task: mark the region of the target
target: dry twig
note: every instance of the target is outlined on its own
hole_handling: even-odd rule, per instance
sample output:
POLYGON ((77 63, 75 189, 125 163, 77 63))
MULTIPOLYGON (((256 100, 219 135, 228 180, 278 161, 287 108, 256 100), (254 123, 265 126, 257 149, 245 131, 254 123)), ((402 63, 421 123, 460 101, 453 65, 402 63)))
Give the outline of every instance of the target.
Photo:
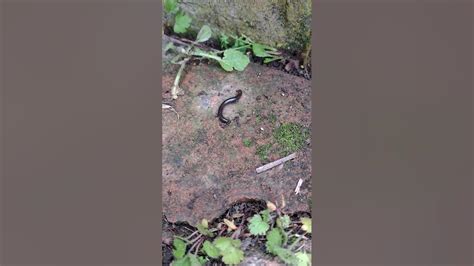
POLYGON ((272 162, 257 168, 256 171, 257 173, 261 173, 279 165, 284 163, 285 162, 295 158, 296 156, 296 152, 285 157, 272 162))

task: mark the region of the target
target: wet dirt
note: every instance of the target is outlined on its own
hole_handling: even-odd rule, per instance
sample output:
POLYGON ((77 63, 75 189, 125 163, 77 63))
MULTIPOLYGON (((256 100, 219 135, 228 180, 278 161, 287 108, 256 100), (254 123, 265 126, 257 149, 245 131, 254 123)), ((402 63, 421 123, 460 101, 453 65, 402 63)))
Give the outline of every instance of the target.
POLYGON ((183 92, 176 101, 171 99, 170 90, 179 66, 167 63, 164 56, 163 71, 162 102, 171 105, 179 115, 179 120, 175 113, 167 109, 163 110, 162 134, 163 148, 162 174, 163 182, 163 214, 169 222, 185 222, 195 224, 203 218, 212 220, 219 216, 235 202, 250 199, 268 200, 274 202, 280 202, 284 197, 288 209, 292 212, 309 212, 311 208, 311 141, 298 151, 296 158, 261 174, 256 174, 255 168, 282 157, 275 149, 270 149, 265 159, 256 154, 257 148, 263 145, 275 146, 272 133, 280 124, 294 122, 306 128, 311 128, 311 85, 309 80, 282 72, 276 69, 252 63, 242 72, 226 72, 212 64, 187 65, 180 86, 183 92), (225 107, 224 116, 233 121, 225 127, 216 117, 218 107, 224 99, 234 96, 237 89, 243 90, 243 95, 237 103, 225 107), (304 181, 297 196, 294 191, 300 177, 304 181))

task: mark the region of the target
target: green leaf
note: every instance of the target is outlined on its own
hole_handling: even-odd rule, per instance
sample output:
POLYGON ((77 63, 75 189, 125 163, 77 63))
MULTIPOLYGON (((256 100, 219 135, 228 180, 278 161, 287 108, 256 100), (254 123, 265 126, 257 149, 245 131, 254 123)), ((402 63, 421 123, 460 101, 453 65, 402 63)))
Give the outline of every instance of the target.
POLYGON ((189 266, 191 265, 189 259, 189 257, 185 256, 187 257, 185 257, 178 259, 173 260, 172 265, 173 266, 189 266))
POLYGON ((264 222, 269 223, 270 221, 270 210, 266 209, 265 210, 261 212, 262 218, 262 219, 264 222))
POLYGON ((236 264, 240 263, 243 258, 243 251, 240 250, 240 246, 241 244, 240 240, 235 240, 231 238, 227 237, 219 237, 214 240, 213 245, 221 252, 219 253, 223 255, 222 260, 222 261, 227 264, 236 264))
POLYGON ((227 250, 232 248, 235 247, 239 248, 241 244, 240 240, 235 240, 229 237, 217 237, 213 242, 214 246, 220 250, 222 252, 226 252, 227 250))
POLYGON ((201 256, 198 258, 200 263, 202 264, 200 265, 205 265, 208 260, 207 258, 201 256))
POLYGON ((207 240, 203 243, 203 251, 210 257, 215 259, 219 257, 220 256, 219 249, 215 247, 212 243, 207 240))
POLYGON ((221 60, 220 62, 219 60, 219 63, 224 70, 230 72, 234 69, 233 68, 232 65, 231 65, 226 62, 221 60))
POLYGON ((263 62, 265 64, 278 60, 283 59, 282 57, 267 57, 269 58, 265 58, 263 62))
POLYGON ((187 28, 189 27, 192 20, 190 17, 182 12, 180 12, 176 15, 175 19, 175 23, 173 28, 174 32, 178 33, 182 33, 186 32, 187 28))
POLYGON ((193 266, 201 266, 202 264, 196 255, 192 254, 188 254, 187 257, 189 257, 190 265, 193 266))
POLYGON ((214 235, 209 229, 204 227, 205 226, 200 223, 196 225, 197 228, 200 234, 201 233, 203 235, 211 237, 215 236, 214 235))
POLYGON ((253 43, 252 46, 252 50, 255 56, 260 57, 268 57, 270 56, 266 51, 264 46, 260 44, 256 43, 253 43))
POLYGON ((283 242, 283 237, 281 232, 279 228, 274 228, 268 232, 266 238, 267 241, 266 244, 267 251, 276 255, 275 252, 275 247, 281 247, 281 246, 283 242))
POLYGON ((196 41, 197 42, 204 42, 208 40, 212 35, 212 32, 209 26, 205 25, 200 29, 200 30, 197 36, 196 41))
POLYGON ((200 266, 204 264, 205 263, 202 263, 196 255, 192 254, 189 254, 178 260, 174 260, 172 263, 173 266, 200 266))
POLYGON ((240 38, 235 39, 233 46, 233 48, 238 48, 236 47, 244 46, 246 43, 242 40, 245 38, 241 37, 238 37, 240 38))
POLYGON ((309 233, 313 232, 312 231, 312 225, 311 218, 304 217, 300 219, 301 223, 303 224, 301 228, 305 231, 309 233))
POLYGON ((284 229, 288 227, 289 227, 289 226, 291 222, 290 217, 287 215, 285 215, 276 219, 278 220, 276 222, 278 227, 279 225, 279 227, 284 229))
POLYGON ((172 252, 174 257, 177 259, 180 259, 184 257, 186 250, 187 243, 178 238, 175 238, 173 242, 173 246, 174 248, 172 252))
POLYGON ((281 247, 276 247, 275 245, 274 250, 274 254, 276 255, 283 261, 287 264, 292 265, 297 265, 299 261, 299 260, 292 251, 289 250, 281 247))
POLYGON ((265 235, 265 234, 269 228, 269 224, 262 220, 262 218, 258 213, 251 218, 249 226, 250 233, 253 235, 265 235))
POLYGON ((234 247, 230 249, 227 252, 223 254, 222 261, 226 264, 238 264, 242 261, 244 257, 244 252, 239 249, 234 247))
POLYGON ((220 39, 220 45, 222 49, 227 49, 229 46, 229 37, 226 35, 222 33, 220 36, 219 41, 220 39))
POLYGON ((164 7, 165 11, 172 14, 177 12, 178 8, 177 1, 175 0, 164 0, 164 7))
POLYGON ((175 49, 175 47, 173 43, 172 42, 168 42, 165 47, 164 49, 165 51, 166 52, 171 49, 175 49))
POLYGON ((298 259, 299 260, 297 266, 310 266, 311 264, 311 254, 303 252, 297 252, 295 255, 298 259))
POLYGON ((224 51, 224 56, 220 62, 219 60, 219 62, 224 69, 224 70, 228 71, 232 71, 232 69, 238 70, 239 71, 243 71, 249 63, 250 61, 248 57, 243 53, 239 51, 232 49, 228 49, 224 51))

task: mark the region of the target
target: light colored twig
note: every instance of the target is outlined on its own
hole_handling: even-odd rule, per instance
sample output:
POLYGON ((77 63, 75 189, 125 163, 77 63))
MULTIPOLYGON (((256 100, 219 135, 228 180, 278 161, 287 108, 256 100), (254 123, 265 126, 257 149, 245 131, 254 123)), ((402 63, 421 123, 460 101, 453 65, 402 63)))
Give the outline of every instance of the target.
POLYGON ((188 57, 181 62, 181 65, 178 72, 173 85, 171 89, 171 93, 172 99, 177 99, 178 97, 179 82, 182 74, 186 65, 186 64, 189 59, 188 57))
POLYGON ((171 106, 167 104, 162 103, 162 109, 168 109, 172 110, 175 114, 176 113, 178 121, 179 119, 179 115, 177 111, 171 106))
POLYGON ((257 173, 261 173, 279 165, 284 163, 285 162, 295 158, 296 156, 296 152, 285 157, 272 162, 257 168, 256 167, 256 171, 257 173))
POLYGON ((299 194, 301 186, 303 183, 303 179, 300 178, 295 189, 295 193, 296 195, 299 194))

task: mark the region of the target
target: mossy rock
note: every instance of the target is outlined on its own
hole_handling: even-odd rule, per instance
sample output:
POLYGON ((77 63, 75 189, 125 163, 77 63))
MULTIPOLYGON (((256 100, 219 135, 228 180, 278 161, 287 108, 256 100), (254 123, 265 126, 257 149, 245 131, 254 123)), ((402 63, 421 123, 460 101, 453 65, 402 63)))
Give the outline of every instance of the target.
MULTIPOLYGON (((187 0, 179 2, 179 7, 191 17, 193 21, 189 32, 196 33, 202 25, 207 24, 214 30, 214 37, 221 33, 229 35, 235 35, 244 34, 256 42, 264 44, 289 51, 297 54, 308 53, 311 41, 311 9, 312 1, 308 0, 300 0, 296 1, 286 0, 270 0, 236 1, 187 0)), ((168 25, 172 25, 173 21, 171 16, 165 14, 163 17, 163 22, 168 25)))

